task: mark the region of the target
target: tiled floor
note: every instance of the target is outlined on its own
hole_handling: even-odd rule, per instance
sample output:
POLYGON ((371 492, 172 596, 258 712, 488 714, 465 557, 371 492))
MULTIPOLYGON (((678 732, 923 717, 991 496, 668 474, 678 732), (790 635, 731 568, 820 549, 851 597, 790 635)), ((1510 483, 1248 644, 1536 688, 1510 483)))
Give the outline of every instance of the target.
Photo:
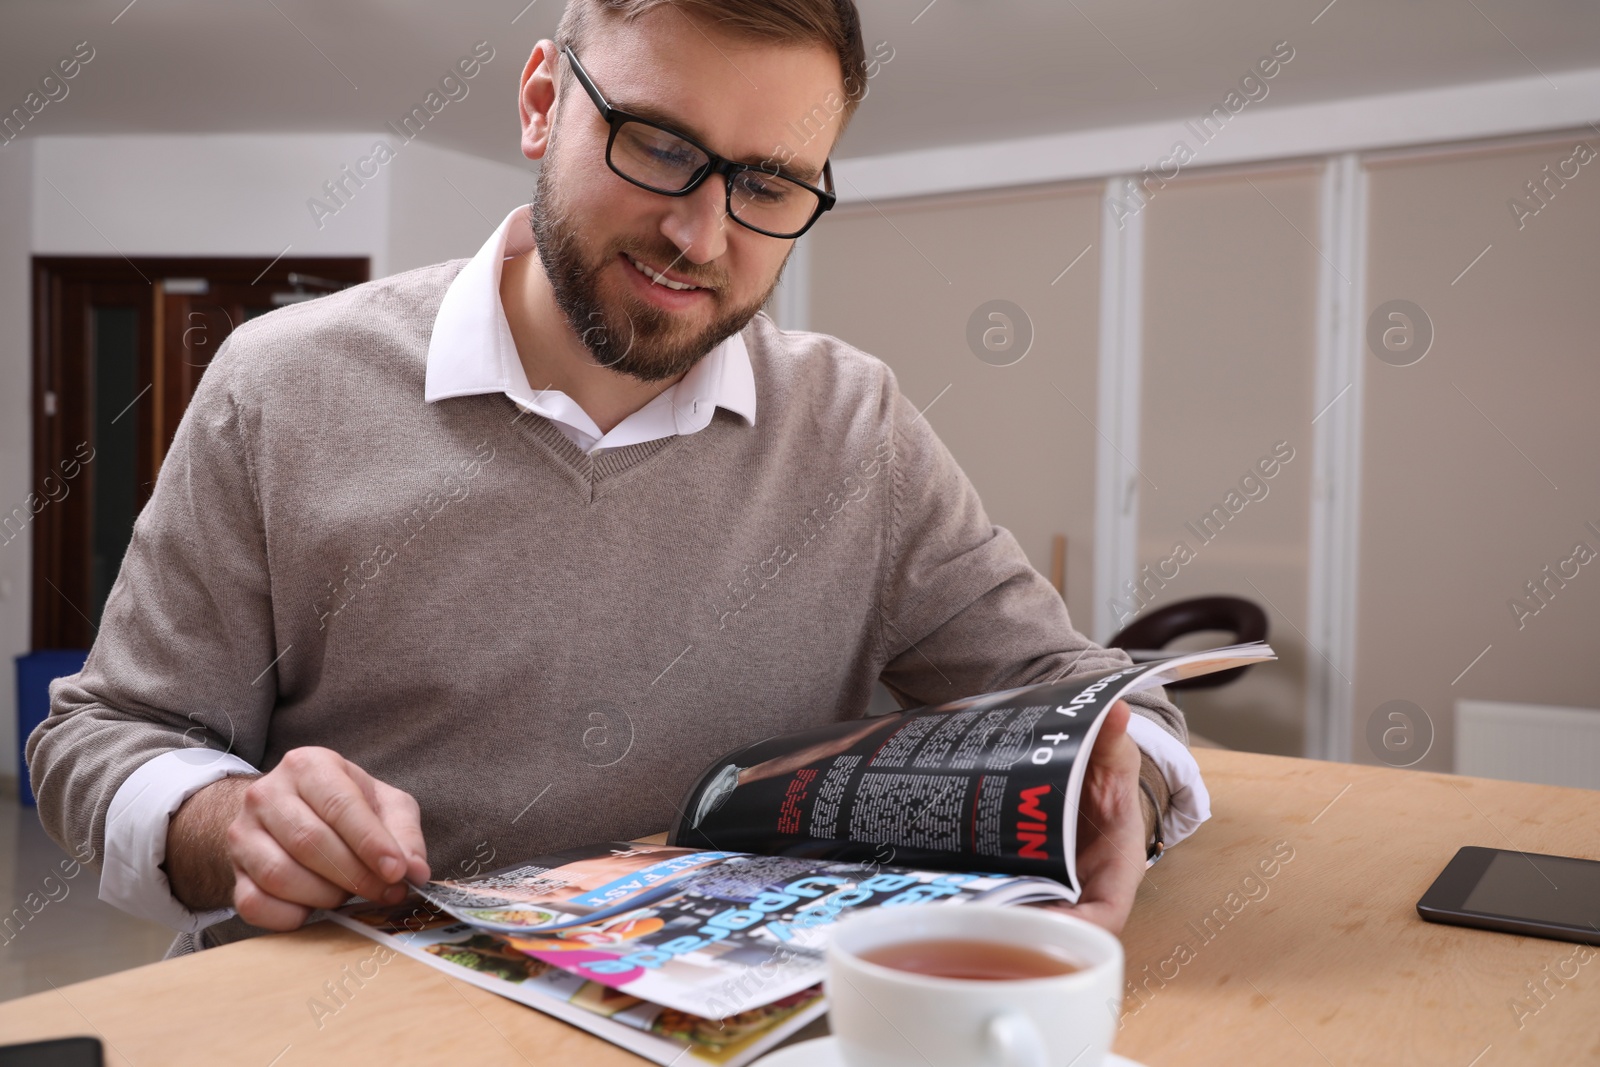
POLYGON ((74 878, 64 878, 59 864, 71 858, 45 834, 34 808, 23 808, 13 795, 0 797, 0 1001, 23 996, 156 961, 163 957, 175 934, 165 927, 130 917, 98 899, 98 870, 81 866, 74 878))

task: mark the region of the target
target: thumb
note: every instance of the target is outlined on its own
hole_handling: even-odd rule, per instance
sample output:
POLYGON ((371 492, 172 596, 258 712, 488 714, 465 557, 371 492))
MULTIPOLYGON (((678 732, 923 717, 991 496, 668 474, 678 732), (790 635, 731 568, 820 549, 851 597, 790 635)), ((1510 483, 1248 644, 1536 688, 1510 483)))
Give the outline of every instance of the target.
POLYGON ((1112 706, 1106 716, 1096 737, 1095 749, 1100 750, 1102 746, 1110 747, 1126 735, 1131 712, 1129 705, 1125 701, 1118 699, 1112 706))

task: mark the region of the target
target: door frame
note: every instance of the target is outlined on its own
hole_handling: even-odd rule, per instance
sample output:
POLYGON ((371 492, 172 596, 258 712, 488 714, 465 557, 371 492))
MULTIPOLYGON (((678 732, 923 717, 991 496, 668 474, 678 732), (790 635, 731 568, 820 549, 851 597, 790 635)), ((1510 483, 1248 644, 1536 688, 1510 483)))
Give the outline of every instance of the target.
POLYGON ((226 335, 244 319, 212 301, 223 314, 206 314, 203 363, 192 360, 187 308, 208 306, 206 296, 166 292, 166 279, 206 279, 213 292, 222 288, 236 305, 243 294, 260 295, 250 306, 274 303, 273 294, 312 291, 319 293, 370 279, 370 261, 365 257, 102 257, 32 256, 32 471, 36 494, 29 497, 32 533, 30 645, 33 649, 90 647, 96 629, 82 608, 91 602, 90 567, 92 545, 85 502, 93 500, 94 463, 82 461, 82 446, 93 439, 92 406, 88 401, 89 315, 96 289, 149 290, 138 306, 139 381, 144 387, 138 412, 137 507, 146 504, 172 433, 209 359, 226 335))

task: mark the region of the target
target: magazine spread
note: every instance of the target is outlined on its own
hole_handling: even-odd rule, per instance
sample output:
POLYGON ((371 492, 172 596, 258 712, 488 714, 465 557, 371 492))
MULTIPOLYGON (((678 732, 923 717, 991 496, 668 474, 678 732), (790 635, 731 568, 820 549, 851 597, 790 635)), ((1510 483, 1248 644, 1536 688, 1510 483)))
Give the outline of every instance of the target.
POLYGON ((846 721, 741 747, 706 768, 685 799, 666 845, 615 841, 575 848, 467 878, 428 882, 398 906, 351 902, 329 918, 474 984, 561 1018, 659 1063, 694 1062, 741 1067, 820 1014, 828 930, 847 914, 869 908, 1079 900, 1082 890, 1075 867, 1078 802, 1096 735, 1117 698, 1174 681, 1276 658, 1264 642, 1185 654, 879 717, 846 721))
POLYGON ((849 912, 883 906, 983 902, 1005 904, 1065 898, 1065 886, 1032 876, 919 871, 868 863, 695 851, 673 846, 620 842, 572 850, 471 878, 418 887, 429 903, 470 927, 493 932, 519 952, 589 982, 691 1015, 721 1018, 801 992, 821 981, 829 926, 849 912))
POLYGON ((745 746, 714 763, 690 791, 668 840, 676 846, 857 861, 893 849, 884 859, 909 867, 943 870, 991 870, 1053 878, 1065 884, 1069 901, 1076 902, 1081 892, 1075 865, 1078 800, 1094 740, 1112 703, 1129 694, 1182 679, 1276 658, 1265 642, 1256 642, 1171 657, 874 718, 846 721, 745 746))
POLYGON ((743 1067, 822 1014, 826 1007, 819 984, 720 1018, 701 1017, 657 1005, 558 969, 517 949, 501 935, 462 924, 414 894, 396 905, 352 904, 328 915, 329 919, 459 979, 549 1014, 663 1066, 701 1064, 717 1067, 743 1067))

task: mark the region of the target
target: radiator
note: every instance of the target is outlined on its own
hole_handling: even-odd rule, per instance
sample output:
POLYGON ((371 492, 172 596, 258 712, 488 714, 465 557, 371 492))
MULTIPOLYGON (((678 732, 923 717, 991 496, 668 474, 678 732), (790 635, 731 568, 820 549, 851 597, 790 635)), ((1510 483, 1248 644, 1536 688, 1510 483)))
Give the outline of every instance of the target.
POLYGON ((1471 700, 1458 700, 1455 706, 1455 773, 1466 775, 1600 790, 1600 709, 1471 700))

